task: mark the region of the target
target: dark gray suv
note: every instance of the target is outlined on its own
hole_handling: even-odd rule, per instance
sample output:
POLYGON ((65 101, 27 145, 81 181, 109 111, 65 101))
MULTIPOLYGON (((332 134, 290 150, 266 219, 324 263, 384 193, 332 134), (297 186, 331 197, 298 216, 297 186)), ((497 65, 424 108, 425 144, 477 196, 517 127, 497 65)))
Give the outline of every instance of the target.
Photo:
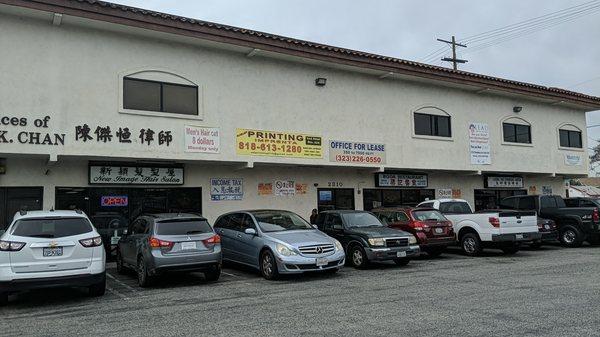
POLYGON ((205 278, 210 281, 216 281, 220 277, 221 269, 221 237, 215 233, 205 218, 198 215, 179 213, 146 214, 139 217, 129 225, 127 232, 121 238, 118 243, 117 254, 117 269, 119 273, 123 273, 127 267, 133 269, 137 272, 139 286, 144 287, 149 286, 157 275, 170 271, 199 271, 204 272, 205 278))

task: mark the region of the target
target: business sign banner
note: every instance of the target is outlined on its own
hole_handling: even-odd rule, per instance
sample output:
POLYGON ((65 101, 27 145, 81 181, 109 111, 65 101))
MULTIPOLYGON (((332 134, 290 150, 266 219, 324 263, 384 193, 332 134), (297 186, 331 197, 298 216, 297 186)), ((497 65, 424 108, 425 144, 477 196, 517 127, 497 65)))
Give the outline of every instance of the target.
POLYGON ((582 166, 583 164, 583 158, 581 155, 569 154, 565 154, 565 164, 568 166, 582 166))
POLYGON ((267 156, 301 158, 322 158, 323 154, 322 137, 318 136, 297 133, 243 129, 236 129, 236 131, 237 155, 267 156))
POLYGON ((220 152, 220 133, 219 128, 209 127, 185 126, 184 138, 185 144, 185 152, 206 153, 211 153, 216 154, 220 152))
POLYGON ((119 166, 111 166, 89 165, 89 184, 114 184, 137 185, 182 185, 184 182, 184 173, 183 168, 147 167, 119 166))
POLYGON ((553 193, 553 191, 552 186, 542 186, 542 194, 545 195, 552 195, 553 193))
POLYGON ((493 176, 487 176, 487 188, 523 188, 524 184, 523 183, 523 178, 521 177, 494 176, 493 176))
POLYGON ((415 187, 419 188, 422 187, 424 188, 428 186, 428 176, 423 174, 395 174, 379 173, 376 177, 376 187, 415 187))
POLYGON ((491 165, 491 158, 490 139, 489 128, 488 124, 482 123, 469 123, 469 134, 470 154, 471 164, 476 165, 491 165))
POLYGON ((296 183, 295 187, 296 189, 295 193, 298 195, 300 195, 307 194, 308 190, 308 184, 304 183, 296 183))
POLYGON ((296 191, 295 181, 291 180, 278 180, 274 182, 274 194, 277 196, 291 196, 295 195, 296 191))
POLYGON ((448 199, 452 198, 452 189, 438 189, 438 198, 443 199, 448 199))
POLYGON ((259 183, 258 186, 258 195, 264 196, 265 195, 272 195, 273 193, 273 184, 271 183, 259 183))
POLYGON ((104 207, 123 207, 128 206, 128 196, 101 196, 101 206, 104 207))
POLYGON ((386 164, 386 150, 384 144, 368 143, 330 140, 329 145, 329 159, 331 162, 346 163, 373 164, 386 164))
POLYGON ((243 178, 213 178, 210 180, 211 188, 211 201, 234 200, 242 200, 243 196, 243 178))

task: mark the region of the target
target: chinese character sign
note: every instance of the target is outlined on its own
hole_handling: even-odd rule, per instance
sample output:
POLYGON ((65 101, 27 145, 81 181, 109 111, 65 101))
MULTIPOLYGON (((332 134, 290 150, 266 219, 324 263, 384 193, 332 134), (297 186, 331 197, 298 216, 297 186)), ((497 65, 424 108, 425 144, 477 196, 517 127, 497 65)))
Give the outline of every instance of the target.
POLYGON ((138 184, 161 185, 181 185, 184 183, 183 178, 183 168, 155 167, 140 167, 118 166, 109 166, 91 165, 89 168, 89 184, 124 184, 133 185, 138 184))
POLYGON ((242 200, 243 196, 243 179, 239 178, 213 178, 210 180, 211 190, 211 201, 232 200, 242 200))

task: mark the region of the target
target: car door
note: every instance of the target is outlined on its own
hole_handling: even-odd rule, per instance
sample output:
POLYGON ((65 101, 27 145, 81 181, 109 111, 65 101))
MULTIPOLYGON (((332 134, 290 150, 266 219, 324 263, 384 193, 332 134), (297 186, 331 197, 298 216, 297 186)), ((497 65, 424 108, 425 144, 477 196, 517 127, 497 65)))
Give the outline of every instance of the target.
POLYGON ((131 260, 132 252, 132 246, 133 234, 137 225, 138 227, 140 219, 139 218, 130 223, 127 232, 127 234, 122 237, 119 242, 119 253, 123 261, 127 263, 131 263, 132 259, 131 260))
POLYGON ((225 227, 221 231, 219 234, 222 235, 222 247, 224 241, 227 248, 227 259, 236 262, 244 263, 242 256, 240 252, 241 227, 245 214, 241 213, 234 213, 228 215, 228 220, 225 227))
POLYGON ((232 233, 231 224, 231 215, 224 215, 218 219, 214 226, 215 231, 221 238, 221 246, 223 259, 232 260, 234 255, 232 252, 232 248, 234 244, 232 241, 232 236, 236 233, 232 233))
POLYGON ((340 215, 335 213, 329 213, 325 219, 323 226, 323 231, 328 235, 336 239, 342 243, 345 248, 348 242, 348 238, 344 235, 343 224, 342 219, 340 215))
POLYGON ((241 230, 237 233, 238 251, 242 260, 242 262, 251 265, 258 267, 259 262, 259 253, 262 247, 262 241, 258 235, 252 234, 246 234, 245 231, 247 229, 254 229, 256 233, 257 231, 256 225, 252 216, 248 214, 244 214, 241 223, 241 230))

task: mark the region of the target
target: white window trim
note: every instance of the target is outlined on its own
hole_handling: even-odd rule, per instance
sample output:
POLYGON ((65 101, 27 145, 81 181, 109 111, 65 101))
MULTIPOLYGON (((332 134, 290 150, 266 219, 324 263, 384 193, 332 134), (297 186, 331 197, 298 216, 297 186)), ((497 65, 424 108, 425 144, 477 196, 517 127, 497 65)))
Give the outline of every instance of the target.
POLYGON ((556 133, 558 149, 562 151, 577 152, 585 152, 584 148, 586 147, 586 140, 584 140, 584 134, 582 130, 578 127, 570 123, 561 123, 556 129, 556 133), (564 147, 560 145, 560 130, 573 131, 577 131, 581 133, 581 138, 582 146, 581 148, 571 147, 564 147))
POLYGON ((534 140, 534 136, 532 124, 523 118, 518 116, 511 115, 505 117, 500 120, 500 126, 499 124, 501 136, 501 145, 509 146, 528 147, 535 147, 534 140), (526 125, 530 127, 530 131, 531 143, 508 142, 504 140, 504 130, 503 123, 522 125, 526 125), (520 123, 511 122, 511 120, 518 120, 520 123))
MULTIPOLYGON (((170 118, 191 120, 204 121, 204 92, 203 87, 196 82, 180 75, 176 72, 171 70, 160 68, 142 68, 123 72, 118 74, 118 112, 124 114, 128 114, 145 116, 170 118), (125 77, 137 78, 134 76, 141 73, 160 73, 179 78, 179 80, 170 83, 178 84, 195 85, 198 89, 198 115, 193 115, 163 112, 129 109, 124 109, 123 92, 124 86, 123 82, 125 77)), ((159 81, 164 82, 164 79, 159 81)))
POLYGON ((454 126, 452 116, 444 110, 434 105, 427 105, 419 106, 411 111, 410 116, 411 130, 411 134, 413 139, 419 139, 439 141, 454 142, 455 138, 454 126), (415 129, 414 114, 419 113, 423 114, 441 116, 446 116, 450 118, 450 130, 451 136, 449 137, 428 135, 419 135, 415 133, 415 129), (435 110, 433 114, 426 111, 431 109, 431 110, 435 110))

